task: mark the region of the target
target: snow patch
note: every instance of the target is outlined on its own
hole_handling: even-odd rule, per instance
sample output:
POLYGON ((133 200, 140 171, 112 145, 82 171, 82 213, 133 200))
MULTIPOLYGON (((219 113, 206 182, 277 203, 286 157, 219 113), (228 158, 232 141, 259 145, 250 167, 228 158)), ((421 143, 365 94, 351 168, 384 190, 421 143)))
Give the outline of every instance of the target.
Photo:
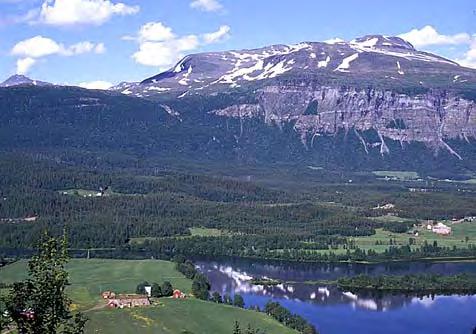
POLYGON ((348 72, 349 67, 351 62, 356 60, 359 56, 359 53, 356 53, 343 59, 342 63, 335 69, 335 71, 348 72))
POLYGON ((403 75, 405 74, 403 70, 401 68, 400 62, 398 61, 396 62, 397 66, 397 70, 398 74, 403 75))
POLYGON ((188 78, 192 72, 192 68, 191 64, 188 68, 187 72, 183 75, 183 77, 178 83, 182 85, 188 85, 189 80, 188 78))
POLYGON ((318 68, 327 67, 331 59, 330 56, 327 56, 326 59, 318 62, 318 68))
POLYGON ((378 42, 378 38, 375 37, 362 42, 357 42, 356 40, 352 40, 349 44, 353 45, 364 48, 373 48, 378 42))
POLYGON ((147 88, 148 91, 152 91, 165 92, 171 90, 171 88, 162 87, 158 87, 152 86, 147 88))

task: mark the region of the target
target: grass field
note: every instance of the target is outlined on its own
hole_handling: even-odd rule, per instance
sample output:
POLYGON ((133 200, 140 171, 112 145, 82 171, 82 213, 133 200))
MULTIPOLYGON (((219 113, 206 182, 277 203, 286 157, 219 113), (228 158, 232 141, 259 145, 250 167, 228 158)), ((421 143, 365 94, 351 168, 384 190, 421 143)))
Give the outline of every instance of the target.
MULTIPOLYGON (((162 333, 231 334, 235 320, 239 321, 244 328, 249 324, 253 327, 264 330, 269 334, 294 334, 298 333, 285 327, 265 314, 220 304, 198 300, 192 297, 182 300, 176 300, 169 298, 161 298, 150 307, 127 309, 108 309, 101 307, 104 303, 100 296, 100 291, 111 290, 117 292, 134 293, 137 284, 144 281, 161 283, 166 280, 170 281, 174 287, 179 289, 186 293, 190 293, 192 282, 176 271, 172 262, 156 260, 130 260, 72 259, 67 266, 70 277, 71 285, 67 291, 73 302, 73 309, 85 311, 89 320, 86 333, 118 333, 131 334, 162 333)), ((9 283, 26 278, 27 261, 20 261, 0 269, 0 282, 9 283)))
POLYGON ((423 245, 425 241, 432 243, 436 240, 440 246, 451 247, 455 246, 459 248, 462 247, 466 247, 470 244, 476 245, 476 223, 467 223, 453 224, 447 223, 452 229, 452 235, 446 236, 438 235, 423 228, 418 228, 419 236, 417 237, 404 233, 394 233, 386 231, 382 229, 377 229, 375 235, 363 237, 356 237, 351 239, 355 241, 356 245, 365 250, 372 249, 378 252, 382 252, 389 247, 389 239, 393 239, 397 245, 409 245, 409 238, 413 238, 415 241, 415 246, 419 246, 423 245), (469 238, 468 243, 466 243, 465 237, 469 238), (378 240, 379 245, 375 245, 378 240))
POLYGON ((211 228, 193 227, 189 228, 189 229, 192 236, 203 236, 207 237, 211 236, 214 237, 227 235, 230 234, 226 232, 219 229, 211 228))
MULTIPOLYGON (((70 274, 71 285, 68 289, 69 294, 75 304, 77 304, 79 309, 87 309, 93 307, 101 300, 100 295, 101 291, 110 290, 126 293, 134 293, 137 284, 145 280, 151 283, 156 282, 160 284, 166 280, 172 282, 173 286, 181 290, 186 293, 189 293, 191 288, 191 282, 175 269, 173 263, 165 261, 155 260, 149 260, 131 261, 127 260, 77 259, 72 259, 66 268, 70 274)), ((26 274, 26 261, 20 261, 0 269, 0 282, 9 283, 23 279, 26 274)))
POLYGON ((249 323, 253 328, 259 328, 268 334, 279 333, 287 334, 298 333, 285 327, 262 313, 237 308, 225 305, 202 301, 195 299, 180 300, 168 299, 162 299, 160 305, 147 308, 141 308, 118 310, 102 310, 88 314, 89 321, 86 333, 102 333, 106 334, 125 333, 169 334, 182 333, 207 334, 216 333, 232 333, 234 321, 239 321, 242 327, 247 327, 249 323), (104 326, 105 322, 109 326, 104 326))
MULTIPOLYGON (((390 245, 390 239, 392 239, 392 244, 400 246, 409 245, 409 239, 413 237, 414 241, 413 248, 423 245, 425 241, 432 244, 435 240, 441 246, 448 247, 467 248, 468 244, 476 245, 476 223, 467 222, 456 224, 451 224, 451 222, 443 222, 452 228, 452 234, 447 236, 438 235, 424 228, 418 227, 419 237, 404 233, 395 233, 380 229, 376 229, 376 233, 370 236, 356 237, 349 237, 349 240, 355 241, 355 245, 364 250, 368 250, 372 249, 378 253, 384 252, 390 245), (468 236, 468 242, 465 241, 468 236)), ((344 254, 347 250, 342 247, 331 251, 336 254, 344 254)), ((328 253, 330 250, 313 250, 317 253, 328 253)), ((404 221, 406 218, 392 217, 400 221, 404 221)), ((381 217, 376 217, 373 219, 378 219, 381 217)))
POLYGON ((411 171, 373 171, 373 174, 381 178, 388 178, 402 181, 411 180, 415 180, 419 178, 419 176, 417 172, 411 171))

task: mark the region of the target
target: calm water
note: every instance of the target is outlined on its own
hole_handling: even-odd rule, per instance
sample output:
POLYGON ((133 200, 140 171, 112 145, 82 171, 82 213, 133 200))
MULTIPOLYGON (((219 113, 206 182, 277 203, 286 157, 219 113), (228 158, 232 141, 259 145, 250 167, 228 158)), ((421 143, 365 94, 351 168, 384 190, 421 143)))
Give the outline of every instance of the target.
POLYGON ((322 334, 343 334, 350 333, 375 334, 388 333, 392 334, 409 333, 440 333, 471 334, 476 325, 476 296, 444 296, 422 297, 399 295, 379 297, 354 294, 324 285, 307 285, 299 282, 321 279, 334 279, 344 275, 367 274, 398 274, 428 272, 449 274, 465 272, 476 273, 476 263, 404 263, 380 265, 350 265, 302 264, 271 262, 257 262, 249 260, 226 259, 222 260, 201 260, 196 262, 202 271, 207 274, 212 285, 212 291, 231 294, 240 293, 244 298, 247 306, 256 305, 262 307, 271 299, 279 302, 293 312, 301 315, 314 324, 322 334), (255 286, 248 283, 252 277, 265 277, 298 282, 269 287, 255 286))

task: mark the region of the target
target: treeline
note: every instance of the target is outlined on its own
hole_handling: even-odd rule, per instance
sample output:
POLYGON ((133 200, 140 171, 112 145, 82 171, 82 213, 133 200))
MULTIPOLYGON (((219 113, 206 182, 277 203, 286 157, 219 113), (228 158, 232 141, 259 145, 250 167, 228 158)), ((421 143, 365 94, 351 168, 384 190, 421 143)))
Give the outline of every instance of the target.
POLYGON ((204 300, 209 300, 210 296, 209 292, 211 287, 211 285, 207 277, 196 269, 194 264, 189 260, 187 260, 183 255, 179 255, 172 258, 175 263, 175 268, 180 272, 187 278, 192 280, 192 294, 197 298, 204 300))
POLYGON ((476 293, 476 275, 463 274, 448 276, 433 274, 411 274, 413 275, 395 276, 376 276, 362 275, 350 277, 345 277, 338 279, 337 284, 342 289, 353 291, 366 290, 372 290, 394 292, 434 293, 459 293, 472 294, 476 293))
MULTIPOLYGON (((409 245, 399 246, 390 246, 381 254, 371 249, 365 250, 355 246, 344 253, 336 253, 331 249, 327 252, 319 252, 315 249, 297 248, 300 242, 291 236, 288 240, 278 236, 248 236, 212 237, 168 238, 155 241, 147 240, 142 245, 128 245, 127 250, 136 253, 142 253, 151 256, 160 256, 171 257, 176 255, 191 256, 217 256, 240 257, 274 259, 279 260, 325 262, 370 262, 414 260, 437 257, 476 257, 476 245, 469 244, 467 248, 445 247, 439 246, 437 242, 429 243, 425 241, 423 245, 412 249, 409 245)), ((324 239, 322 244, 334 242, 332 238, 324 239)))
POLYGON ((264 312, 291 329, 294 329, 304 334, 317 334, 317 331, 315 327, 302 317, 298 315, 292 313, 287 309, 279 304, 278 302, 274 302, 270 301, 265 305, 264 312))

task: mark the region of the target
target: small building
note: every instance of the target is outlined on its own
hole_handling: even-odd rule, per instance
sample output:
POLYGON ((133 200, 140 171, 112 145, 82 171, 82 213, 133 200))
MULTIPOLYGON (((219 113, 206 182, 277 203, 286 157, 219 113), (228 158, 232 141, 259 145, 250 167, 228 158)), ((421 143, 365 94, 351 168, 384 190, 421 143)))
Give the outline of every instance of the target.
POLYGON ((148 297, 151 297, 152 293, 152 287, 150 286, 145 286, 144 288, 146 293, 148 297))
POLYGON ((179 290, 177 289, 176 288, 173 292, 172 298, 177 299, 185 299, 186 297, 186 295, 179 290))
POLYGON ((432 227, 432 232, 433 232, 440 235, 450 235, 452 231, 451 227, 448 226, 442 223, 438 223, 432 227))
POLYGON ((125 307, 129 308, 136 307, 149 306, 150 302, 149 298, 145 295, 129 294, 120 294, 115 297, 116 298, 109 299, 107 306, 113 308, 125 308, 125 307))
POLYGON ((35 222, 38 218, 38 216, 28 216, 24 218, 24 221, 29 222, 35 222))
POLYGON ((105 299, 111 299, 116 297, 116 294, 114 292, 110 291, 104 291, 102 294, 102 298, 105 299))

